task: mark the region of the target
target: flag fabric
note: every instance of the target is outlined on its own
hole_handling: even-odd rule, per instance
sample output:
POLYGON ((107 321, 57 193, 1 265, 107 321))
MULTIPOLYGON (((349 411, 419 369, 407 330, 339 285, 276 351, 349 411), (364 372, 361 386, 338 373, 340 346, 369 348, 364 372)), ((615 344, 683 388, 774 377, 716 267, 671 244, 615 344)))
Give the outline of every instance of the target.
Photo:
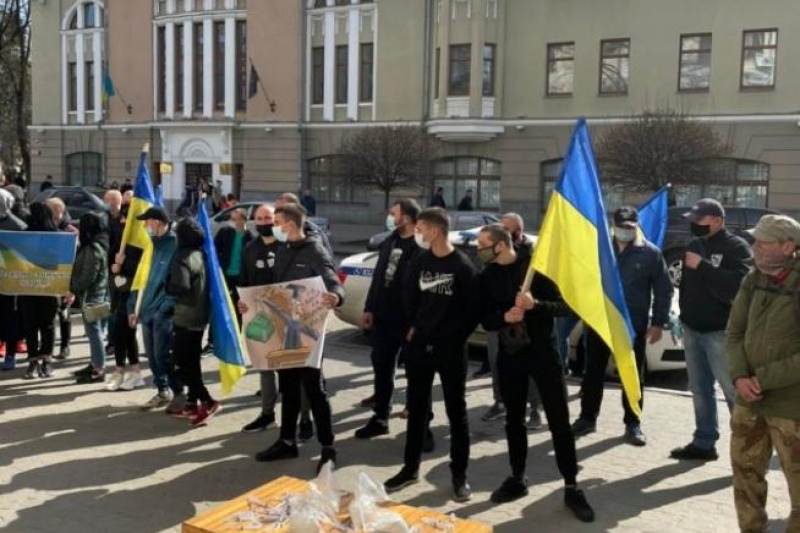
POLYGON ((647 202, 638 207, 639 219, 639 225, 646 239, 656 245, 659 249, 663 248, 664 241, 667 228, 668 216, 668 197, 670 185, 665 185, 658 190, 647 202))
POLYGON ((250 78, 249 83, 248 98, 253 98, 258 92, 258 86, 260 82, 260 78, 258 73, 255 67, 251 61, 250 78))
POLYGON ((137 220, 137 217, 145 212, 157 202, 153 190, 147 165, 147 146, 141 153, 129 211, 122 237, 121 246, 122 253, 127 246, 132 246, 143 250, 142 258, 137 269, 132 285, 132 290, 140 291, 145 287, 149 274, 152 257, 152 241, 145 228, 145 222, 137 220))
POLYGON ((159 207, 164 207, 163 192, 163 188, 161 184, 160 184, 156 186, 154 193, 155 201, 155 205, 159 207))
POLYGON ((115 86, 112 79, 110 75, 107 71, 104 71, 103 76, 103 89, 105 97, 108 98, 116 96, 115 86))
POLYGON ((552 280, 558 287, 567 303, 586 325, 595 331, 610 348, 624 389, 632 409, 636 414, 640 414, 639 401, 641 397, 638 374, 633 349, 633 332, 606 220, 596 164, 585 120, 580 118, 573 133, 561 175, 553 191, 539 234, 530 268, 552 280))
POLYGON ((211 225, 205 203, 201 201, 198 209, 197 220, 205 235, 204 248, 205 261, 209 291, 209 299, 211 306, 210 326, 214 347, 214 354, 219 360, 220 381, 223 393, 227 394, 231 392, 235 384, 246 372, 246 367, 244 359, 244 343, 238 325, 235 309, 222 272, 212 235, 211 225))

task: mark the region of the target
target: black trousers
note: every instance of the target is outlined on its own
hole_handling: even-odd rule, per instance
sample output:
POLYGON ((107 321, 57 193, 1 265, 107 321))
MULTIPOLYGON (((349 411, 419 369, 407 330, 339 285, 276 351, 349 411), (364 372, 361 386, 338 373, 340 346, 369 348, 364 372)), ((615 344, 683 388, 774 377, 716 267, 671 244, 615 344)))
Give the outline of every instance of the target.
POLYGON ((139 363, 139 348, 136 336, 136 329, 129 326, 127 310, 123 303, 116 310, 114 314, 114 320, 109 323, 114 325, 111 337, 113 342, 115 357, 115 362, 117 367, 123 367, 127 364, 134 365, 139 363))
POLYGON ((331 446, 334 440, 331 409, 327 394, 324 378, 320 369, 306 367, 302 368, 285 369, 277 371, 279 378, 279 388, 281 395, 281 420, 280 437, 287 441, 296 441, 297 422, 301 409, 301 388, 307 395, 316 428, 318 440, 322 446, 331 446))
POLYGON ((70 345, 72 336, 72 323, 70 317, 70 306, 68 305, 62 300, 59 306, 58 318, 59 322, 60 338, 60 348, 63 352, 70 345))
POLYGON ((191 330, 174 325, 172 343, 172 353, 177 373, 188 387, 187 401, 189 405, 194 405, 198 402, 210 402, 212 398, 203 382, 201 363, 202 342, 203 330, 191 330))
POLYGON ((404 343, 403 334, 401 326, 393 326, 375 322, 371 334, 373 346, 371 357, 374 374, 374 385, 375 401, 374 414, 380 420, 387 421, 390 415, 394 387, 395 375, 399 354, 403 349, 404 343))
POLYGON ((55 328, 54 324, 59 307, 59 302, 56 297, 42 296, 20 296, 22 306, 25 336, 28 349, 28 359, 30 360, 53 355, 55 340, 55 328))
POLYGON ((576 484, 577 462, 575 442, 570 425, 566 388, 562 367, 555 347, 532 345, 512 355, 506 352, 501 341, 498 357, 498 369, 501 395, 506 408, 506 422, 505 426, 511 469, 514 476, 521 477, 525 475, 528 446, 526 420, 526 411, 529 377, 532 377, 537 385, 553 442, 557 466, 566 484, 576 484))
POLYGON ((416 472, 420 464, 425 435, 429 423, 432 389, 435 374, 439 374, 443 392, 446 411, 449 421, 451 440, 450 446, 451 470, 453 477, 461 479, 466 477, 470 450, 470 438, 465 396, 467 369, 467 356, 463 345, 440 345, 430 344, 420 339, 413 339, 406 347, 407 405, 409 412, 405 450, 405 467, 416 472))
MULTIPOLYGON (((602 340, 593 330, 588 330, 586 338, 586 366, 583 378, 580 418, 593 422, 598 418, 603 397, 605 373, 610 355, 610 350, 602 340)), ((644 333, 637 333, 634 342, 634 350, 640 385, 641 397, 639 404, 640 410, 643 405, 645 356, 646 350, 646 337, 644 333)), ((624 410, 624 416, 623 421, 625 425, 639 424, 639 419, 633 412, 623 390, 622 395, 622 403, 624 410)))
POLYGON ((24 332, 22 327, 21 312, 19 308, 19 297, 7 295, 0 295, 0 327, 0 341, 6 342, 6 354, 10 361, 14 360, 16 353, 16 345, 18 341, 24 338, 24 332))

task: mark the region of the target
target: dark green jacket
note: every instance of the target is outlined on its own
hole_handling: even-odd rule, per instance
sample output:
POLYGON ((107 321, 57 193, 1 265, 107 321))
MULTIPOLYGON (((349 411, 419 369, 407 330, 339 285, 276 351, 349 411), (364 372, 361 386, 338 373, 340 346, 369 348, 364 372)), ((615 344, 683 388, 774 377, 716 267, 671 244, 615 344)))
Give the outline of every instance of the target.
POLYGON ((210 312, 208 289, 204 256, 202 250, 179 249, 170 267, 166 283, 166 293, 176 298, 173 318, 173 326, 194 330, 203 331, 208 323, 210 312))
POLYGON ((87 246, 81 247, 77 253, 70 281, 70 291, 83 302, 101 300, 106 293, 108 284, 107 250, 97 242, 87 246))
POLYGON ((758 271, 753 271, 745 277, 733 304, 726 332, 725 350, 732 379, 755 376, 761 386, 763 398, 753 403, 746 403, 739 397, 736 401, 764 415, 795 420, 800 420, 800 259, 797 259, 787 278, 781 283, 758 271))

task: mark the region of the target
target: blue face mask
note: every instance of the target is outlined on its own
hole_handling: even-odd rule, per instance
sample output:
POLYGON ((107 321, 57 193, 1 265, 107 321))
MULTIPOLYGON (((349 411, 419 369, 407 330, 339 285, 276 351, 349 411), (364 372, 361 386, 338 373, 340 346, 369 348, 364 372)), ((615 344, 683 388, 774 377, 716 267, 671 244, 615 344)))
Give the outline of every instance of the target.
POLYGON ((395 231, 397 227, 395 223, 394 215, 390 214, 388 214, 386 219, 386 223, 385 224, 388 231, 395 231))
POLYGON ((145 229, 148 235, 148 236, 152 238, 156 236, 156 231, 153 227, 147 226, 145 229))
POLYGON ((274 227, 273 225, 273 235, 276 239, 277 241, 282 242, 286 242, 288 238, 288 234, 279 226, 275 225, 274 227))

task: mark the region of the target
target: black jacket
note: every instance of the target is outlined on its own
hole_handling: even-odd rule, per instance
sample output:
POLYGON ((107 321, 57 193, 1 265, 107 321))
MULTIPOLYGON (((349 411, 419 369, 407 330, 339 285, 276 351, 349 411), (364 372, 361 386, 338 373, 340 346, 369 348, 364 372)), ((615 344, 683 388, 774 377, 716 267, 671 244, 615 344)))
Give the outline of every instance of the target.
POLYGON ((667 267, 660 250, 647 240, 630 243, 621 253, 615 241, 614 247, 626 302, 634 331, 640 334, 645 332, 650 322, 651 301, 653 314, 652 325, 664 327, 668 324, 672 297, 674 290, 668 274, 667 267))
MULTIPOLYGON (((237 233, 234 227, 227 226, 220 229, 214 240, 220 266, 225 274, 230 266, 232 252, 235 238, 237 233)), ((242 251, 252 241, 253 237, 250 231, 245 230, 242 245, 242 251)))
POLYGON ((165 284, 165 292, 176 299, 172 321, 175 326, 192 330, 203 330, 210 319, 209 287, 207 281, 205 260, 203 250, 204 234, 201 228, 194 219, 188 218, 179 222, 176 229, 178 248, 170 265, 165 284))
POLYGON ((126 305, 131 289, 134 278, 142 256, 142 249, 131 246, 126 248, 124 261, 120 267, 120 272, 112 277, 111 283, 112 289, 111 299, 112 307, 115 311, 121 308, 127 315, 126 305))
POLYGON ((320 240, 324 248, 332 258, 333 254, 332 246, 329 239, 327 235, 320 227, 310 220, 306 219, 304 225, 303 229, 304 233, 308 236, 316 235, 320 240))
POLYGON ((373 275, 363 311, 372 313, 378 321, 393 324, 403 324, 404 314, 402 303, 404 292, 409 283, 407 278, 409 266, 422 251, 416 243, 413 237, 402 239, 396 231, 380 244, 378 260, 373 275))
POLYGON ((280 244, 277 250, 274 272, 274 282, 279 283, 321 276, 327 290, 336 293, 340 298, 339 306, 344 301, 344 290, 340 282, 330 255, 324 247, 319 236, 313 234, 300 241, 292 241, 280 244))
POLYGON ((238 282, 238 286, 243 287, 249 287, 267 285, 275 282, 274 275, 274 269, 277 251, 281 244, 278 240, 266 245, 262 238, 256 238, 245 247, 243 251, 241 270, 238 282))
POLYGON ((749 246, 745 240, 724 229, 709 238, 698 238, 689 243, 687 250, 701 255, 703 259, 697 269, 683 268, 680 287, 680 318, 688 327, 699 332, 723 331, 726 327, 733 300, 737 293, 742 280, 749 271, 752 263, 752 254, 749 246))

